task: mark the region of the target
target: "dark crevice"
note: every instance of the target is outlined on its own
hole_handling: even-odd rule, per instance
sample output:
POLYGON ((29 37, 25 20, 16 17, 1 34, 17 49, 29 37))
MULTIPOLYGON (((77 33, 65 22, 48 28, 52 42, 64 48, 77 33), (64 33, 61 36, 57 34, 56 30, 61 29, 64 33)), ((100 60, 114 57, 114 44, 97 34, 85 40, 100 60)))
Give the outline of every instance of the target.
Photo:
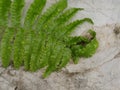
POLYGON ((115 58, 119 58, 120 56, 120 51, 118 54, 113 57, 115 58))
POLYGON ((116 26, 114 29, 114 33, 117 35, 120 34, 120 26, 116 26))
POLYGON ((14 90, 18 90, 18 89, 17 85, 14 90))

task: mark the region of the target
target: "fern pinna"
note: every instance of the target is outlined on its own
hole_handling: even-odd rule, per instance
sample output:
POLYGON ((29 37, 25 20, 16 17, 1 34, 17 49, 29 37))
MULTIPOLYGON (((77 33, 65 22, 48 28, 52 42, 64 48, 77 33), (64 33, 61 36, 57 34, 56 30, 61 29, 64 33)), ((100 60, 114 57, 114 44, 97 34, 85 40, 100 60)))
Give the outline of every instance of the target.
POLYGON ((40 69, 45 67, 46 69, 45 74, 44 72, 43 77, 46 77, 56 70, 59 70, 66 66, 70 59, 73 59, 74 63, 78 63, 79 58, 82 57, 89 57, 93 55, 98 47, 98 42, 96 38, 96 33, 92 30, 88 30, 89 36, 71 36, 71 34, 75 29, 77 26, 82 24, 86 22, 93 24, 93 21, 89 18, 84 18, 80 20, 76 20, 70 23, 70 19, 79 11, 83 10, 83 8, 72 8, 66 9, 67 7, 67 0, 60 0, 54 4, 45 11, 43 13, 43 10, 45 6, 47 1, 45 0, 34 0, 32 4, 30 6, 26 14, 26 16, 23 24, 21 21, 23 17, 22 18, 22 13, 25 2, 24 0, 0 0, 0 35, 1 33, 0 40, 0 53, 3 67, 7 67, 12 63, 15 68, 19 70, 20 66, 24 66, 25 70, 36 71, 40 69))

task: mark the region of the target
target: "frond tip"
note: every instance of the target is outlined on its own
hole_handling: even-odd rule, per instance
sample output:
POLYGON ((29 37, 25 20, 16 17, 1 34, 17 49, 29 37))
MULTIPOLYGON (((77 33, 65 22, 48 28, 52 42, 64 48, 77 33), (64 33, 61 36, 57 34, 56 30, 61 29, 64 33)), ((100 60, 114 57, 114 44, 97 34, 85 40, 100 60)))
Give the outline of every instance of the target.
POLYGON ((79 57, 90 57, 95 53, 97 48, 98 48, 99 44, 96 38, 96 34, 93 30, 89 30, 88 32, 90 35, 91 36, 83 37, 85 36, 74 37, 70 39, 69 44, 70 46, 68 47, 70 47, 72 51, 72 55, 74 63, 78 63, 79 59, 79 57))

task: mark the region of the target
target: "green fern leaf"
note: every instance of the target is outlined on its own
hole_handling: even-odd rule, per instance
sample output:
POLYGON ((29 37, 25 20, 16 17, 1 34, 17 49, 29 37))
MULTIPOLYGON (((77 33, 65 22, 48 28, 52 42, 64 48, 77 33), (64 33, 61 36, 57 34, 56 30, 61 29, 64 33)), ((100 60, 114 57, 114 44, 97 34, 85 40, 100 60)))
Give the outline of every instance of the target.
POLYGON ((33 30, 29 30, 26 34, 26 32, 25 30, 25 35, 26 35, 24 41, 23 39, 24 43, 24 61, 25 69, 28 70, 29 70, 30 66, 31 54, 32 54, 33 46, 32 47, 33 43, 33 39, 35 39, 32 37, 35 37, 35 34, 33 30))
POLYGON ((76 36, 72 37, 66 37, 64 40, 65 44, 66 42, 67 47, 69 47, 69 48, 74 45, 85 43, 89 43, 91 41, 89 39, 83 36, 76 36))
POLYGON ((70 20, 72 18, 72 16, 74 16, 79 10, 83 10, 82 8, 72 8, 65 11, 65 12, 59 15, 59 16, 54 20, 53 21, 50 21, 49 25, 47 26, 47 28, 46 28, 47 31, 46 31, 46 33, 53 34, 54 35, 55 32, 58 32, 59 27, 61 28, 62 25, 64 25, 66 22, 68 22, 68 20, 70 20), (50 28, 48 29, 48 28, 50 28), (52 27, 51 27, 52 26, 52 27), (48 31, 49 30, 49 31, 48 31))
POLYGON ((0 26, 4 26, 4 27, 8 25, 8 19, 9 11, 11 3, 11 0, 0 0, 0 26))
POLYGON ((58 28, 58 31, 56 31, 55 36, 55 37, 59 39, 63 39, 65 35, 66 38, 66 36, 70 36, 70 34, 74 31, 77 26, 82 24, 86 22, 93 24, 93 21, 92 20, 88 18, 83 18, 85 19, 77 20, 69 24, 58 28))
POLYGON ((40 44, 36 43, 35 47, 36 45, 36 48, 34 48, 31 56, 30 65, 30 70, 32 71, 36 71, 40 66, 40 62, 43 58, 41 57, 44 57, 46 53, 45 52, 45 41, 44 40, 40 42, 42 43, 40 44), (38 48, 39 46, 39 50, 38 48), (40 51, 40 52, 39 53, 39 51, 40 51))
POLYGON ((40 55, 38 55, 38 63, 37 64, 38 68, 42 68, 48 65, 49 57, 51 53, 50 52, 51 48, 50 47, 51 42, 49 41, 47 42, 45 42, 45 44, 43 48, 40 49, 42 49, 40 53, 40 55))
POLYGON ((67 7, 67 1, 69 0, 60 0, 56 3, 54 4, 50 7, 44 12, 43 11, 44 8, 46 3, 46 0, 34 0, 27 12, 25 18, 23 25, 23 27, 21 24, 22 16, 22 9, 25 3, 24 0, 0 0, 0 33, 4 34, 3 35, 3 39, 1 36, 0 39, 2 38, 0 49, 1 50, 0 52, 3 66, 5 67, 9 66, 10 62, 13 63, 15 68, 18 69, 23 63, 26 70, 35 71, 44 67, 46 67, 47 68, 44 74, 43 73, 43 77, 46 77, 56 70, 59 70, 66 66, 70 59, 71 58, 73 59, 74 63, 78 63, 80 57, 89 57, 93 55, 98 47, 98 42, 96 38, 96 34, 94 31, 90 30, 88 32, 90 36, 80 36, 72 37, 71 34, 75 29, 77 26, 82 24, 86 22, 93 24, 93 22, 91 19, 87 18, 70 22, 70 19, 79 11, 83 10, 83 8, 74 8, 66 9, 67 7))
MULTIPOLYGON (((52 20, 48 20, 50 21, 46 24, 45 23, 45 27, 44 30, 48 30, 46 32, 44 31, 46 34, 47 35, 46 38, 48 37, 48 34, 52 36, 53 34, 54 36, 53 31, 55 28, 57 30, 56 26, 57 28, 59 25, 64 23, 72 17, 77 11, 82 10, 82 8, 72 8, 68 10, 59 16, 60 17, 56 19, 56 17, 54 21, 54 17, 52 22, 52 20), (61 17, 62 17, 62 18, 61 19, 61 17), (66 20, 66 18, 67 18, 67 19, 66 20), (58 19, 59 19, 59 20, 58 21, 58 19), (52 27, 51 28, 51 26, 52 26, 52 27)), ((45 60, 41 63, 47 62, 47 60, 45 60)), ((43 64, 40 65, 41 67, 42 65, 43 64)), ((39 52, 41 52, 40 50, 39 52)), ((65 6, 64 5, 64 7, 65 7, 65 6)), ((59 10, 60 10, 60 9, 59 8, 59 10)), ((63 9, 62 8, 62 10, 63 10, 63 9)), ((48 41, 48 40, 47 39, 47 41, 48 41)), ((40 45, 39 46, 40 48, 40 45)), ((47 53, 47 55, 48 55, 48 54, 47 53)), ((43 65, 43 66, 44 66, 45 65, 43 65)))
POLYGON ((62 45, 60 44, 62 43, 56 42, 53 40, 52 39, 52 43, 50 49, 51 55, 50 53, 49 59, 48 66, 43 76, 43 77, 47 77, 49 75, 58 68, 57 67, 57 66, 60 61, 60 58, 57 57, 59 57, 62 55, 59 56, 59 53, 63 50, 64 46, 62 45))
POLYGON ((11 56, 12 54, 11 55, 12 51, 12 44, 14 33, 14 29, 12 28, 7 28, 4 35, 2 40, 1 43, 1 53, 2 63, 4 67, 7 67, 10 63, 11 56))
POLYGON ((56 23, 64 24, 67 20, 68 23, 68 20, 72 18, 78 11, 85 10, 82 8, 71 8, 65 11, 60 15, 59 16, 56 20, 56 23))
POLYGON ((77 64, 79 60, 80 57, 90 57, 95 53, 97 48, 98 48, 98 41, 95 39, 97 38, 94 39, 89 43, 85 46, 84 47, 80 45, 73 46, 72 48, 72 52, 74 52, 73 56, 73 60, 75 64, 77 64))
POLYGON ((70 61, 71 57, 71 50, 69 48, 65 48, 63 53, 62 56, 60 63, 59 61, 58 69, 60 69, 66 66, 69 61, 70 61))
POLYGON ((79 59, 79 57, 90 57, 95 53, 97 48, 98 48, 98 44, 99 45, 97 40, 96 37, 96 33, 94 31, 90 30, 88 32, 90 33, 91 37, 90 39, 86 37, 81 36, 77 37, 80 38, 75 40, 77 41, 74 41, 76 37, 75 38, 73 37, 72 41, 77 42, 73 44, 75 45, 68 43, 72 46, 70 46, 72 51, 73 57, 73 59, 74 63, 78 63, 79 59))
MULTIPOLYGON (((50 30, 48 26, 55 18, 55 17, 67 7, 67 0, 60 0, 60 1, 50 7, 40 18, 39 22, 38 22, 40 26, 41 24, 41 28, 39 29, 45 30, 50 30)), ((38 42, 38 46, 39 47, 34 47, 33 51, 34 50, 36 50, 36 48, 37 48, 37 50, 36 54, 36 55, 40 55, 38 54, 42 52, 39 50, 41 45, 39 44, 41 44, 41 40, 37 40, 40 42, 38 42)), ((42 59, 40 60, 39 57, 35 59, 39 59, 38 61, 41 63, 45 63, 41 61, 43 60, 42 59)), ((42 64, 37 64, 41 66, 37 66, 39 67, 44 67, 44 65, 42 66, 42 64)), ((43 58, 45 58, 44 54, 42 57, 43 58)), ((38 33, 42 33, 43 34, 41 31, 38 33)), ((46 37, 45 35, 44 39, 46 37)), ((37 36, 36 40, 38 38, 37 36)), ((40 35, 39 38, 41 37, 40 35)), ((31 60, 34 61, 36 60, 31 60)), ((39 28, 39 26, 37 27, 39 28)), ((42 51, 42 48, 41 49, 42 51)))
POLYGON ((54 18, 60 14, 60 12, 62 12, 67 6, 67 0, 60 0, 60 1, 54 4, 46 10, 47 11, 43 13, 45 14, 41 15, 40 19, 39 19, 37 24, 35 25, 35 29, 38 30, 42 29, 44 27, 44 23, 46 28, 47 27, 46 22, 48 22, 52 20, 54 19, 52 18, 54 18))
POLYGON ((31 5, 28 11, 27 12, 26 18, 25 19, 24 26, 28 28, 29 26, 29 29, 32 25, 33 27, 33 25, 35 22, 35 21, 41 13, 46 3, 46 0, 34 0, 34 1, 31 5))
POLYGON ((10 7, 11 13, 10 11, 11 15, 11 22, 12 26, 11 24, 12 27, 17 27, 17 28, 21 26, 21 15, 23 14, 21 14, 23 6, 24 6, 24 0, 13 0, 12 4, 11 5, 11 9, 10 7))
POLYGON ((19 29, 17 33, 15 38, 14 42, 13 46, 14 44, 13 51, 13 59, 14 67, 18 69, 21 65, 23 63, 24 55, 24 30, 23 29, 19 29))
POLYGON ((65 36, 71 34, 74 29, 79 25, 83 24, 83 23, 87 22, 91 24, 93 24, 93 21, 92 20, 88 18, 83 18, 85 19, 77 20, 69 24, 65 27, 66 29, 65 33, 64 34, 65 36))

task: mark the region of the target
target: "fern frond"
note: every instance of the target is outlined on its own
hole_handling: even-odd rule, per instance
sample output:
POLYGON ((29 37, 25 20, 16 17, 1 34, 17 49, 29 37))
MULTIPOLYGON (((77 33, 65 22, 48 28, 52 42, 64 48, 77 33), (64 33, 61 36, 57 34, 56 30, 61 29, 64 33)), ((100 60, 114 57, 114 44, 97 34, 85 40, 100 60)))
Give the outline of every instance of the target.
MULTIPOLYGON (((58 14, 64 10, 67 6, 67 0, 60 0, 60 1, 53 5, 48 9, 47 10, 40 18, 39 23, 38 21, 38 25, 41 25, 40 29, 45 30, 50 30, 50 28, 48 27, 51 22, 55 19, 58 14)), ((40 54, 41 58, 36 56, 36 58, 34 58, 35 60, 33 60, 33 58, 34 55, 32 55, 32 61, 35 61, 37 59, 38 59, 39 62, 37 66, 40 68, 44 67, 44 66, 47 61, 48 60, 44 61, 46 60, 43 61, 43 58, 47 57, 44 55, 49 55, 44 52, 43 54, 46 54, 41 56, 40 54)), ((34 47, 33 51, 34 50, 37 50, 36 55, 39 55, 39 53, 43 52, 39 50, 41 48, 42 51, 44 49, 40 47, 42 46, 39 44, 41 44, 41 40, 38 40, 38 44, 37 42, 38 46, 37 44, 38 47, 34 47)), ((40 35, 41 33, 43 34, 45 34, 40 31, 39 32, 40 35)), ((45 37, 43 38, 48 37, 46 35, 48 34, 46 34, 45 37)), ((41 36, 39 35, 39 39, 41 36)), ((47 38, 45 41, 46 43, 47 38)), ((37 36, 36 40, 38 38, 37 36)), ((39 29, 39 26, 38 27, 39 29)), ((32 63, 31 64, 32 66, 32 63)))
POLYGON ((63 53, 64 45, 61 45, 61 43, 58 42, 54 42, 54 40, 51 45, 51 48, 50 48, 51 51, 50 51, 51 52, 49 58, 48 66, 44 74, 43 77, 46 77, 51 74, 51 73, 57 69, 57 66, 61 59, 61 55, 59 56, 60 53, 62 51, 63 53), (60 57, 58 58, 58 57, 60 57))
MULTIPOLYGON (((66 10, 66 11, 58 16, 55 20, 50 22, 48 27, 49 29, 50 30, 45 33, 49 33, 54 34, 55 32, 59 32, 58 31, 59 26, 61 29, 62 24, 63 25, 71 19, 78 11, 83 10, 82 8, 73 8, 66 10), (51 26, 52 26, 52 27, 51 28, 51 26)), ((46 27, 46 29, 47 29, 47 28, 46 27)))
POLYGON ((10 26, 15 27, 20 27, 21 25, 21 16, 22 14, 21 13, 25 2, 23 1, 25 0, 13 0, 13 2, 12 2, 10 10, 11 12, 10 11, 11 17, 11 23, 12 25, 10 26))
MULTIPOLYGON (((24 26, 26 28, 32 28, 33 25, 35 21, 36 18, 37 20, 39 13, 40 15, 46 3, 46 0, 34 0, 34 1, 31 5, 28 11, 25 19, 24 26)), ((30 69, 30 65, 31 57, 33 51, 32 50, 34 49, 31 49, 35 47, 33 47, 34 41, 36 39, 34 39, 36 36, 35 37, 34 35, 34 31, 33 30, 27 31, 25 32, 27 36, 26 37, 25 43, 26 41, 25 46, 25 53, 24 58, 25 62, 24 60, 25 69, 27 70, 30 69), (32 37, 34 36, 34 37, 34 38, 32 37)))
POLYGON ((77 26, 82 24, 86 22, 91 23, 89 24, 93 24, 93 21, 89 18, 83 18, 85 19, 77 20, 71 23, 66 26, 66 33, 65 31, 64 35, 68 35, 72 33, 72 32, 77 26))
POLYGON ((80 57, 90 57, 95 53, 97 48, 98 48, 98 42, 96 38, 94 38, 91 42, 84 46, 80 45, 73 46, 72 49, 73 54, 74 52, 73 56, 73 60, 75 64, 77 64, 79 60, 80 57))
POLYGON ((23 57, 24 53, 24 29, 20 28, 17 33, 15 38, 14 42, 13 46, 14 44, 13 51, 13 59, 14 67, 18 69, 21 65, 23 63, 24 55, 23 57))
POLYGON ((46 0, 34 0, 34 1, 31 5, 28 11, 27 12, 26 19, 25 17, 24 25, 25 27, 29 27, 30 29, 31 25, 32 27, 35 21, 35 18, 36 20, 41 13, 46 3, 46 0))
POLYGON ((45 52, 45 40, 42 40, 42 42, 40 38, 40 43, 41 41, 40 45, 38 41, 37 42, 38 38, 36 41, 36 42, 35 46, 31 55, 30 66, 30 70, 32 71, 36 71, 40 66, 40 61, 43 59, 42 56, 43 58, 46 53, 45 52), (39 47, 39 48, 38 49, 38 47, 39 47))
POLYGON ((88 43, 90 42, 90 40, 84 36, 76 36, 72 37, 68 37, 64 38, 64 42, 66 43, 67 47, 70 47, 77 44, 88 43))
POLYGON ((48 66, 42 77, 45 78, 49 76, 54 70, 55 72, 55 67, 51 66, 48 66))
POLYGON ((48 66, 44 74, 43 75, 44 78, 51 74, 53 71, 60 69, 63 67, 67 64, 71 57, 71 53, 70 49, 66 48, 64 44, 63 43, 58 41, 57 43, 56 40, 53 40, 52 44, 50 45, 52 45, 50 49, 51 49, 50 57, 49 58, 48 65, 46 66, 48 66))
POLYGON ((5 31, 6 27, 2 26, 4 27, 0 26, 0 43, 1 41, 5 31))
MULTIPOLYGON (((83 10, 83 8, 72 8, 67 10, 62 14, 60 14, 60 16, 53 18, 55 19, 49 20, 50 21, 46 24, 45 22, 44 30, 48 30, 46 32, 44 31, 46 34, 48 38, 48 34, 52 36, 53 34, 54 36, 54 32, 57 32, 58 27, 59 27, 69 20, 73 15, 74 17, 74 13, 75 15, 79 10, 83 10)), ((59 8, 59 10, 60 10, 60 9, 59 8)), ((62 9, 61 10, 62 12, 62 9)))
POLYGON ((74 63, 78 63, 79 60, 79 57, 91 57, 96 52, 96 50, 98 48, 98 42, 96 38, 96 33, 94 31, 90 30, 88 31, 90 34, 91 35, 91 38, 88 38, 83 36, 79 36, 78 38, 82 40, 78 40, 78 39, 76 39, 76 41, 74 41, 75 40, 75 38, 77 38, 77 37, 74 38, 73 36, 72 42, 73 41, 76 42, 74 45, 72 44, 72 45, 69 43, 71 46, 70 47, 72 51, 72 54, 73 54, 73 61, 74 61, 74 63))
POLYGON ((51 48, 50 47, 51 42, 50 41, 46 42, 45 43, 43 49, 41 46, 41 52, 39 52, 40 54, 38 56, 38 61, 37 59, 38 63, 37 61, 38 70, 40 68, 42 68, 48 65, 49 59, 51 53, 50 52, 51 48))
POLYGON ((25 30, 25 35, 26 35, 24 41, 24 61, 25 69, 28 70, 30 66, 31 54, 32 54, 33 46, 33 40, 34 38, 32 37, 35 37, 35 34, 33 30, 29 30, 26 34, 26 32, 25 30))
POLYGON ((8 19, 9 11, 11 3, 11 0, 0 0, 0 26, 7 26, 8 24, 8 19))
POLYGON ((4 67, 7 67, 10 63, 11 56, 12 54, 11 55, 12 51, 12 44, 14 33, 14 29, 12 28, 7 28, 4 35, 2 40, 1 43, 1 53, 2 63, 4 67))
POLYGON ((69 48, 65 48, 63 54, 62 52, 62 56, 61 60, 58 65, 58 69, 60 69, 66 66, 69 61, 70 61, 71 57, 71 50, 69 48))
MULTIPOLYGON (((47 11, 42 14, 44 15, 41 15, 40 19, 39 19, 37 24, 35 25, 35 29, 40 30, 42 27, 43 29, 44 24, 46 24, 46 22, 51 21, 51 19, 55 18, 56 16, 60 14, 60 12, 62 12, 67 6, 67 0, 58 0, 60 1, 54 4, 46 10, 47 11)), ((44 26, 47 27, 47 25, 44 26)))
POLYGON ((68 20, 72 18, 78 11, 85 10, 82 8, 71 8, 65 11, 56 19, 56 23, 64 24, 67 20, 68 23, 68 20))
POLYGON ((90 57, 95 53, 97 48, 98 48, 98 41, 95 39, 97 38, 93 39, 90 43, 85 46, 86 47, 82 49, 79 54, 81 55, 79 56, 86 57, 90 57))
POLYGON ((77 26, 82 24, 86 22, 93 24, 93 22, 91 19, 87 18, 70 22, 70 19, 79 11, 83 10, 83 8, 74 8, 66 9, 67 7, 67 1, 69 0, 60 0, 47 9, 44 13, 43 10, 47 0, 34 0, 27 12, 25 18, 23 25, 21 25, 22 11, 22 9, 25 3, 24 0, 0 0, 0 30, 4 30, 0 32, 4 35, 3 36, 0 47, 0 54, 2 59, 2 63, 4 67, 7 67, 10 63, 11 62, 13 63, 15 68, 17 69, 24 64, 24 66, 26 70, 35 71, 44 67, 46 67, 47 68, 44 74, 43 73, 43 77, 46 77, 55 71, 61 69, 66 66, 70 59, 71 58, 73 59, 74 63, 78 63, 79 57, 89 57, 93 55, 98 47, 98 42, 96 38, 96 34, 93 30, 89 30, 87 35, 91 35, 90 36, 80 36, 72 37, 71 34, 75 29, 77 26), (10 18, 10 20, 7 19, 10 18), (10 16, 9 14, 10 11, 10 16), (5 30, 4 34, 3 33, 5 30))
POLYGON ((75 29, 77 26, 82 24, 86 22, 91 23, 89 24, 93 24, 93 21, 89 18, 83 18, 85 19, 77 20, 69 24, 58 28, 58 33, 57 30, 55 34, 57 35, 55 35, 57 39, 58 38, 59 39, 65 36, 69 36, 75 29))
MULTIPOLYGON (((64 8, 66 8, 67 5, 66 4, 67 4, 67 1, 66 0, 60 0, 59 2, 51 6, 40 18, 39 22, 38 22, 39 24, 38 24, 38 28, 37 29, 40 30, 38 29, 42 25, 44 26, 44 23, 46 23, 48 19, 50 21, 52 18, 55 18, 53 16, 58 15, 61 11, 64 10, 64 8), (50 16, 53 15, 53 16, 50 16), (56 11, 56 10, 58 10, 56 11), (51 19, 50 19, 51 18, 51 19)), ((39 49, 40 46, 39 46, 39 43, 38 43, 38 47, 37 47, 39 49)), ((38 52, 36 54, 40 52, 37 50, 38 52)), ((42 27, 40 29, 42 29, 42 27)), ((34 61, 33 59, 32 61, 34 61)), ((28 48, 31 49, 31 48, 28 48)), ((37 37, 35 36, 35 37, 37 37)), ((32 38, 31 39, 32 40, 32 38)), ((37 26, 37 25, 36 25, 37 26)), ((37 39, 37 38, 36 38, 37 39)), ((30 42, 31 42, 31 41, 30 42)), ((32 44, 32 43, 31 43, 32 44)), ((35 47, 36 48, 36 47, 35 47)), ((34 65, 33 66, 34 66, 34 65)))

